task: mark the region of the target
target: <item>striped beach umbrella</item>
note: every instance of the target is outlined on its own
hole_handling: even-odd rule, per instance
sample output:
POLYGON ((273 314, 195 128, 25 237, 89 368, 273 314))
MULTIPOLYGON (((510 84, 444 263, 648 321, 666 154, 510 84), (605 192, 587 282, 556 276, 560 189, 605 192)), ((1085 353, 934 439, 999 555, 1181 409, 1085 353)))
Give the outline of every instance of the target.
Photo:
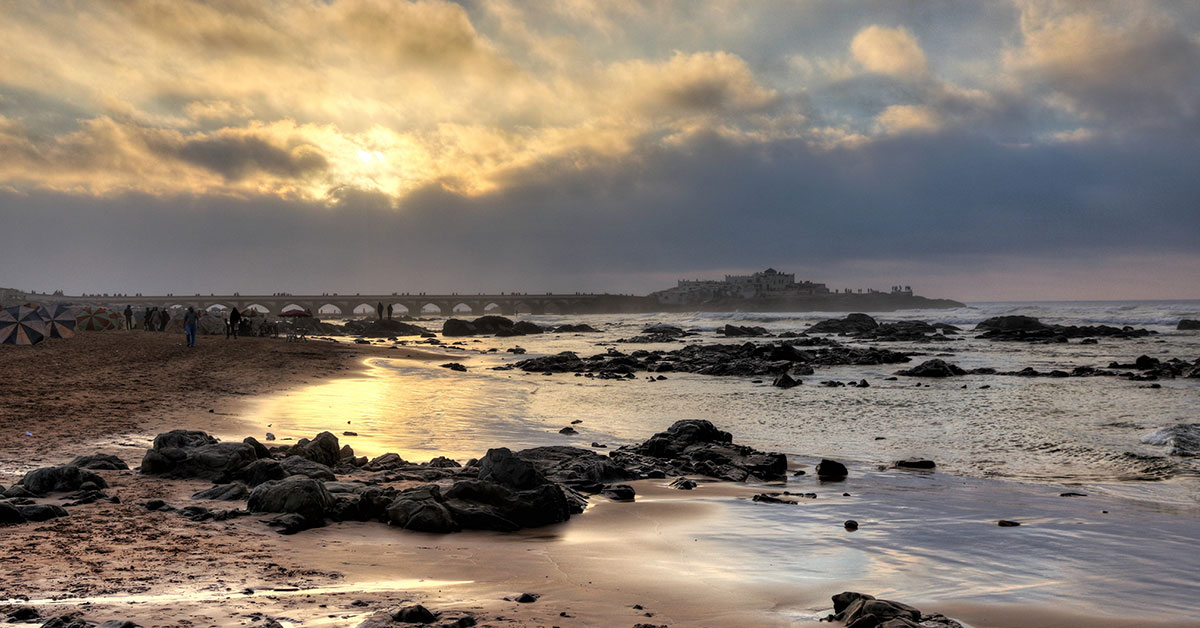
POLYGON ((63 304, 52 304, 41 308, 39 312, 46 321, 47 336, 51 338, 70 338, 74 336, 77 322, 75 314, 71 307, 63 304))
POLYGON ((18 345, 32 345, 42 341, 46 335, 46 323, 36 309, 22 305, 6 308, 0 311, 0 343, 18 345))
POLYGON ((109 309, 102 307, 94 307, 88 306, 81 309, 76 316, 76 331, 96 331, 109 330, 115 327, 114 320, 109 309))

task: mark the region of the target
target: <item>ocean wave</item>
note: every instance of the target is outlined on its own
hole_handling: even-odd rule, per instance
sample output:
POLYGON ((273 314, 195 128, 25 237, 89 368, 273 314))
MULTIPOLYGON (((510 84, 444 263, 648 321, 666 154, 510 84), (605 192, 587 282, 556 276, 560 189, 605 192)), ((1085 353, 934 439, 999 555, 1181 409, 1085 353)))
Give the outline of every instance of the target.
POLYGON ((1200 423, 1186 424, 1181 423, 1176 425, 1160 429, 1142 438, 1141 442, 1145 444, 1166 447, 1165 454, 1184 457, 1193 457, 1200 456, 1200 423))

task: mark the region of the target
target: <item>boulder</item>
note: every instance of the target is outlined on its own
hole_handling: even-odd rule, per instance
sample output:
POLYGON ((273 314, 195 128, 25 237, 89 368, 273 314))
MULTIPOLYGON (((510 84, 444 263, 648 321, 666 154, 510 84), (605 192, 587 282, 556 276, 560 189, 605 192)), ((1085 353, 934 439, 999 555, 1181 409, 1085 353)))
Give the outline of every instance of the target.
POLYGON ((723 330, 724 337, 759 337, 769 335, 769 332, 764 328, 760 326, 738 326, 726 324, 723 330))
POLYGON ((1192 319, 1181 319, 1177 325, 1176 330, 1200 330, 1200 320, 1192 319))
POLYGON ((841 319, 827 319, 817 323, 806 330, 806 333, 847 334, 867 332, 875 329, 878 325, 877 321, 870 316, 862 313, 852 313, 841 319))
POLYGON ((912 368, 898 371, 895 374, 906 376, 940 378, 955 376, 965 375, 966 371, 956 365, 937 358, 926 361, 912 368))
POLYGON ((615 501, 634 501, 636 493, 634 488, 626 484, 614 484, 612 485, 606 485, 601 492, 601 495, 615 501))
POLYGON ((392 620, 399 622, 421 624, 427 624, 432 623, 437 620, 437 615, 427 609, 421 605, 417 604, 400 608, 392 614, 392 620))
POLYGON ((198 499, 224 501, 237 501, 247 498, 249 492, 245 484, 237 483, 231 483, 229 484, 220 484, 193 494, 191 499, 198 499))
POLYGON ((897 468, 927 470, 931 470, 936 468, 936 464, 933 460, 919 459, 907 459, 894 462, 893 467, 897 468))
POLYGON ((103 478, 93 472, 69 465, 46 467, 27 472, 18 483, 31 493, 38 495, 43 495, 54 492, 79 491, 82 485, 89 482, 93 484, 98 488, 105 488, 109 486, 103 478))
POLYGON ((623 446, 610 455, 617 463, 646 477, 652 472, 659 478, 667 474, 694 473, 731 481, 745 481, 751 478, 767 480, 783 479, 788 463, 784 454, 761 452, 746 446, 734 444, 729 433, 718 429, 708 420, 686 419, 675 422, 667 431, 656 434, 638 446, 623 446))
POLYGON ((10 525, 19 524, 25 522, 25 518, 17 507, 5 502, 0 502, 0 526, 5 525, 10 525))
POLYGON ((93 454, 77 457, 69 463, 69 466, 74 466, 81 469, 98 470, 129 470, 128 465, 121 459, 115 456, 106 454, 93 454))
POLYGON ((288 513, 300 515, 315 525, 320 525, 326 514, 333 506, 334 500, 321 482, 308 477, 292 476, 283 480, 267 482, 254 488, 248 498, 248 508, 251 512, 288 513))
POLYGON ((318 480, 325 480, 332 481, 336 480, 336 476, 328 466, 308 459, 293 455, 290 455, 278 462, 286 476, 292 476, 299 475, 318 480))
POLYGON ((785 372, 776 377, 772 383, 772 386, 787 389, 803 384, 800 380, 794 379, 785 372))
POLYGON ((274 460, 264 459, 260 459, 250 464, 240 471, 239 477, 250 487, 255 487, 266 482, 274 480, 281 480, 291 474, 286 472, 280 462, 274 460))
POLYGON ((311 440, 303 439, 288 450, 289 456, 298 456, 329 467, 335 466, 341 458, 339 441, 337 437, 330 432, 323 431, 311 440))
POLYGON ((479 462, 479 479, 496 483, 509 488, 518 490, 531 489, 546 483, 546 480, 530 462, 516 456, 507 448, 489 449, 487 453, 479 462))
POLYGON ((409 530, 422 532, 441 533, 457 532, 462 529, 446 507, 439 488, 434 484, 400 491, 386 510, 386 516, 389 524, 409 530))
POLYGON ((496 483, 480 480, 465 480, 457 482, 445 492, 445 505, 462 528, 507 531, 523 528, 542 526, 567 521, 571 514, 571 507, 562 488, 550 482, 529 490, 516 491, 496 483))
POLYGON ((606 483, 625 481, 638 479, 638 474, 623 467, 607 456, 600 455, 591 450, 566 446, 549 446, 521 450, 514 455, 532 464, 538 473, 549 480, 576 488, 590 486, 599 487, 606 483))
POLYGON ((245 443, 221 443, 203 432, 182 430, 175 430, 156 437, 153 446, 143 457, 141 468, 142 474, 159 475, 176 478, 195 478, 218 482, 227 482, 235 478, 249 465, 259 458, 254 447, 245 443))
POLYGON ((1038 319, 1033 317, 1018 315, 1012 315, 1010 316, 1000 316, 987 319, 977 324, 975 330, 993 331, 1040 331, 1049 327, 1038 319))
POLYGON ((68 512, 60 506, 47 504, 33 504, 19 507, 20 513, 26 521, 36 522, 40 522, 55 518, 68 516, 68 512))
POLYGON ((847 469, 842 463, 828 459, 823 459, 815 468, 816 473, 820 479, 839 479, 847 477, 848 473, 847 469))

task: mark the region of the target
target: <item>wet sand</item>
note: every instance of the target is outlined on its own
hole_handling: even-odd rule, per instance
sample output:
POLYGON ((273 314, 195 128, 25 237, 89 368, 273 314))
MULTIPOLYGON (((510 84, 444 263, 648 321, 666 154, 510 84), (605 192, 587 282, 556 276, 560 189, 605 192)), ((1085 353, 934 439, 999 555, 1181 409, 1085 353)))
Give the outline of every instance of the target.
MULTIPOLYGON (((44 616, 76 611, 93 620, 128 619, 145 626, 249 626, 267 617, 305 626, 353 626, 375 611, 416 600, 437 611, 469 610, 490 626, 810 626, 828 611, 829 595, 854 585, 836 580, 785 583, 729 578, 714 547, 689 532, 731 514, 724 502, 749 496, 751 487, 714 483, 693 494, 666 489, 662 480, 637 481, 638 500, 630 505, 596 497, 588 511, 563 524, 508 534, 477 532, 443 535, 404 532, 375 523, 342 523, 281 537, 253 516, 222 522, 192 522, 175 513, 147 512, 141 505, 156 497, 178 507, 194 504, 228 509, 244 503, 190 500, 209 483, 146 478, 133 471, 101 471, 122 504, 98 503, 70 508, 70 517, 0 529, 0 601, 36 607, 44 616), (535 604, 506 601, 525 591, 542 595, 535 604)), ((442 360, 444 356, 417 351, 325 343, 285 343, 279 340, 201 338, 199 349, 188 351, 180 336, 114 331, 30 348, 0 347, 0 364, 12 382, 27 377, 30 389, 6 394, 0 409, 0 480, 9 485, 27 468, 67 462, 76 455, 98 452, 116 453, 134 467, 155 434, 175 427, 230 433, 242 428, 238 413, 254 395, 356 373, 366 356, 442 360), (38 428, 32 438, 22 435, 30 423, 38 428)), ((962 604, 927 604, 903 599, 929 612, 943 612, 981 628, 1076 626, 1195 626, 1195 622, 1152 622, 1073 615, 1063 609, 962 604)))

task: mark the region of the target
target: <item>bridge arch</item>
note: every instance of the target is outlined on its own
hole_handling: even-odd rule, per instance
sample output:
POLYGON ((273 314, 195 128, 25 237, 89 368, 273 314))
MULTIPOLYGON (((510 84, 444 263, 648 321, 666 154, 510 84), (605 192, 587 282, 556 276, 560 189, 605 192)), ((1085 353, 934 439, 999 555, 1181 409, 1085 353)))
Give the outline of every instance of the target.
POLYGON ((369 303, 364 301, 357 304, 351 309, 351 313, 355 315, 368 315, 373 316, 377 314, 377 303, 369 303))
POLYGON ((217 311, 221 310, 228 311, 231 307, 230 303, 222 302, 213 302, 202 309, 209 311, 217 311))
POLYGON ((393 307, 393 316, 401 316, 412 315, 412 311, 410 309, 406 304, 397 302, 389 304, 393 307))
POLYGON ((504 307, 499 304, 495 302, 487 302, 481 309, 482 314, 498 314, 502 313, 506 311, 504 307))
POLYGON ((419 314, 449 314, 449 308, 443 309, 442 305, 435 302, 429 301, 422 304, 419 310, 419 314))
POLYGON ((460 301, 452 306, 451 311, 450 309, 451 314, 475 314, 475 307, 465 302, 460 301))
POLYGON ((524 301, 518 301, 512 305, 511 314, 535 314, 535 308, 530 304, 524 301))
POLYGON ((256 311, 261 314, 270 314, 272 313, 269 307, 265 305, 258 303, 252 303, 243 306, 240 311, 252 310, 256 311))
POLYGON ((345 311, 342 306, 345 305, 331 302, 325 302, 318 306, 313 314, 318 315, 322 314, 339 316, 344 315, 345 311))
POLYGON ((549 314, 554 314, 556 315, 564 313, 564 308, 558 302, 552 301, 546 301, 541 304, 542 313, 549 314))

